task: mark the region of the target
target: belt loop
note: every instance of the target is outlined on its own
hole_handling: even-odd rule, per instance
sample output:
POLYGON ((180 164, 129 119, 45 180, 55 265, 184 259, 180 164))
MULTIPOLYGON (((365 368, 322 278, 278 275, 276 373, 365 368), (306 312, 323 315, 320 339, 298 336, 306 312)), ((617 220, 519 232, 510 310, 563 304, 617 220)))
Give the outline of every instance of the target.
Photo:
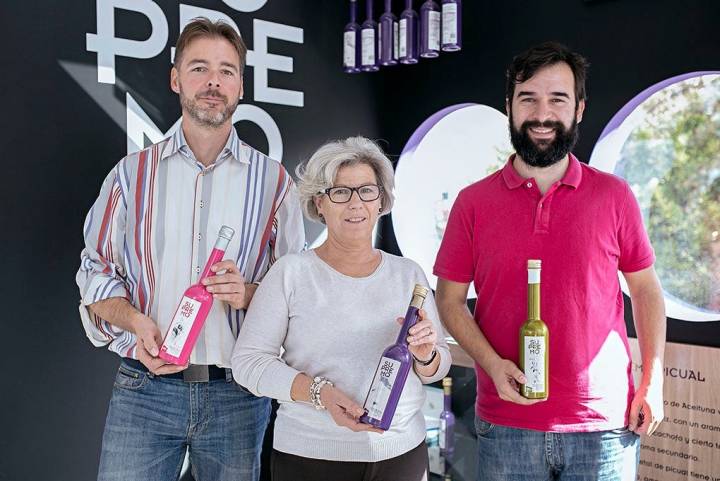
POLYGON ((231 369, 227 368, 225 370, 226 378, 226 382, 231 383, 229 382, 234 382, 234 381, 231 369))

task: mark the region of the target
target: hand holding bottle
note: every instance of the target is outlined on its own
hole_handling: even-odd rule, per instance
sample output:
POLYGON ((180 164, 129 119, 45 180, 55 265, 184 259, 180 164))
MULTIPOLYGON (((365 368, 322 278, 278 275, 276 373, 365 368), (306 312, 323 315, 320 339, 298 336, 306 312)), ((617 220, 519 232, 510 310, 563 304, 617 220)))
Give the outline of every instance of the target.
POLYGON ((214 299, 226 302, 234 309, 245 309, 248 304, 246 297, 246 289, 245 280, 234 260, 227 259, 212 265, 211 270, 214 274, 225 270, 225 273, 206 278, 201 281, 207 287, 207 291, 213 294, 214 299))
MULTIPOLYGON (((426 313, 424 309, 418 310, 418 320, 416 324, 408 330, 409 335, 407 339, 409 351, 417 359, 423 361, 429 360, 436 345, 437 337, 437 333, 431 320, 426 319, 426 313)), ((399 324, 404 323, 404 318, 400 317, 396 319, 399 324)))
POLYGON ((531 405, 546 399, 527 399, 520 395, 519 390, 519 384, 524 384, 526 381, 525 375, 512 361, 498 357, 491 363, 487 372, 494 384, 500 399, 511 402, 523 405, 531 405))
POLYGON ((158 357, 159 351, 159 347, 162 342, 162 336, 156 324, 150 317, 138 312, 132 321, 133 331, 136 337, 136 358, 152 373, 158 375, 164 375, 179 372, 187 368, 187 365, 181 365, 169 364, 164 360, 158 357))
POLYGON ((365 413, 364 409, 350 398, 343 392, 334 386, 326 385, 320 390, 320 396, 322 403, 336 424, 356 432, 367 431, 383 434, 383 431, 370 425, 359 422, 359 418, 365 413))

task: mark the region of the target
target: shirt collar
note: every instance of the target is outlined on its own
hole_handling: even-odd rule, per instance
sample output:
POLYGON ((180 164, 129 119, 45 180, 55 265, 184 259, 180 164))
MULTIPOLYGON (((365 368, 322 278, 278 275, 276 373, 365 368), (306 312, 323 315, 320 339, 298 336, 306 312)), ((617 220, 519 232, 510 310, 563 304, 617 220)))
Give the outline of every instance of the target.
MULTIPOLYGON (((240 140, 234 127, 232 127, 226 143, 217 160, 218 162, 228 157, 242 163, 250 164, 250 147, 240 140)), ((161 156, 162 160, 179 152, 191 159, 195 161, 195 157, 185 139, 181 122, 171 134, 161 156)))
MULTIPOLYGON (((560 182, 560 183, 577 189, 582 179, 582 171, 579 160, 570 152, 568 166, 564 175, 560 182)), ((502 176, 506 184, 509 189, 514 189, 524 184, 528 180, 521 176, 516 170, 513 165, 516 154, 512 154, 503 168, 502 172, 502 176)))

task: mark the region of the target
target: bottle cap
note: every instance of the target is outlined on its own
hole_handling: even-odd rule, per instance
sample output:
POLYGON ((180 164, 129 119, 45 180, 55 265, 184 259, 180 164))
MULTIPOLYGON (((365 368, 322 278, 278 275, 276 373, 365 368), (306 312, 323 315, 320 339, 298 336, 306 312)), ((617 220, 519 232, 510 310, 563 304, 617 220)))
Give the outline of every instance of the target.
POLYGON ((224 225, 220 229, 219 233, 219 237, 221 237, 228 240, 228 241, 232 240, 233 237, 235 232, 231 227, 224 225))
POLYGON ((429 291, 429 289, 419 284, 416 284, 413 291, 413 296, 419 296, 423 298, 423 299, 426 298, 429 291))
POLYGON ((452 378, 450 377, 445 377, 442 382, 443 387, 451 387, 452 385, 452 378))
POLYGON ((541 260, 534 260, 532 259, 527 261, 527 267, 529 268, 536 269, 540 269, 541 267, 541 260))

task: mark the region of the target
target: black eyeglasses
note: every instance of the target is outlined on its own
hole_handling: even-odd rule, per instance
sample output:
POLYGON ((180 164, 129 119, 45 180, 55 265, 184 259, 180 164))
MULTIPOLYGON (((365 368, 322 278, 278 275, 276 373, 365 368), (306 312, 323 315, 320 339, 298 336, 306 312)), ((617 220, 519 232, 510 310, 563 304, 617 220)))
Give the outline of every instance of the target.
POLYGON ((356 187, 352 187, 340 186, 328 188, 321 192, 322 193, 327 194, 331 202, 336 203, 345 203, 349 202, 352 196, 353 192, 357 192, 358 195, 361 201, 366 202, 370 202, 378 199, 382 192, 382 187, 374 184, 369 184, 356 187))

